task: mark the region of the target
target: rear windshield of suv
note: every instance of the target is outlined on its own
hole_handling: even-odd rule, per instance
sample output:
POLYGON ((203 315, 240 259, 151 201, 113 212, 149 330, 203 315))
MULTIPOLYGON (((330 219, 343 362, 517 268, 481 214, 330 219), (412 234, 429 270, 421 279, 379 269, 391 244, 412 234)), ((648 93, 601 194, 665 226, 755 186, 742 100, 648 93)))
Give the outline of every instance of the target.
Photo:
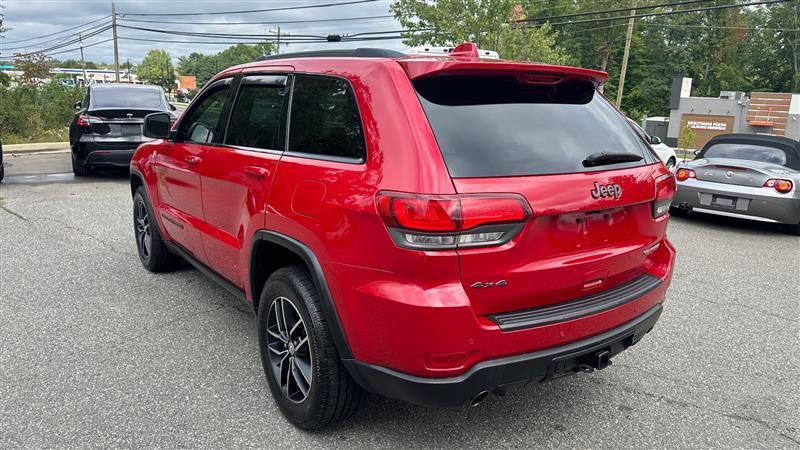
POLYGON ((106 88, 94 89, 91 93, 91 109, 129 108, 154 109, 159 110, 164 109, 164 95, 160 89, 127 87, 121 86, 115 86, 106 88))
POLYGON ((515 76, 440 76, 415 80, 414 85, 452 177, 492 177, 571 173, 632 167, 645 164, 645 152, 649 151, 620 113, 616 111, 602 95, 596 94, 592 84, 584 81, 566 80, 556 85, 523 84, 515 76), (583 163, 587 156, 601 151, 632 153, 643 158, 641 161, 620 163, 586 168, 583 163))

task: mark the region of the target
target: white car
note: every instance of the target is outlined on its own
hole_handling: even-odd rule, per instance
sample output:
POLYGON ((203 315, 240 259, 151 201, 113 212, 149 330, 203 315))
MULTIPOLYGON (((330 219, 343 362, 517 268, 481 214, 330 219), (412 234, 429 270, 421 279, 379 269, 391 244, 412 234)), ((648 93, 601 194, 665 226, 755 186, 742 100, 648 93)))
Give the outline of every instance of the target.
POLYGON ((670 147, 661 141, 660 137, 648 135, 640 125, 629 118, 630 123, 636 127, 646 138, 651 145, 652 148, 668 169, 674 172, 677 164, 677 159, 675 151, 670 147))

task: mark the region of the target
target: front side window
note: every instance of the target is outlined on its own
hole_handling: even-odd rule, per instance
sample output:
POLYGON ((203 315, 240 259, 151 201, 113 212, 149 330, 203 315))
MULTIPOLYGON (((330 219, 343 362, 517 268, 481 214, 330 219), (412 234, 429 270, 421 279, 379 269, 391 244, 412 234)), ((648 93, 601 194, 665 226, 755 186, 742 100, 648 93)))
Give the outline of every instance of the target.
POLYGON ((354 93, 346 80, 335 77, 299 74, 295 76, 291 112, 289 144, 289 151, 310 154, 362 160, 366 159, 366 149, 362 126, 354 93))
POLYGON ((283 150, 285 146, 286 104, 288 100, 286 84, 287 76, 248 76, 243 79, 231 117, 225 143, 229 145, 272 150, 283 150))
POLYGON ((212 85, 196 105, 190 110, 182 121, 178 135, 178 140, 203 144, 220 143, 222 126, 224 121, 223 113, 224 105, 229 93, 230 80, 223 80, 212 85))

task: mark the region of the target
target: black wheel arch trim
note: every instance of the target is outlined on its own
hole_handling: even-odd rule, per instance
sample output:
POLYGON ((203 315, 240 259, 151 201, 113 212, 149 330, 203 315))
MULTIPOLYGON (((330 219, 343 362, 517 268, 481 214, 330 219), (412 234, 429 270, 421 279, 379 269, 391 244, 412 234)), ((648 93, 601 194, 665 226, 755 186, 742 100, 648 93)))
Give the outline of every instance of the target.
POLYGON ((264 241, 281 246, 300 256, 310 271, 310 275, 322 299, 322 309, 329 326, 330 331, 338 352, 341 359, 349 359, 353 357, 348 344, 323 271, 318 259, 312 250, 301 242, 291 237, 270 230, 258 230, 252 239, 249 266, 249 273, 250 293, 259 292, 260 287, 255 285, 254 269, 257 265, 256 256, 256 247, 260 242, 264 241))

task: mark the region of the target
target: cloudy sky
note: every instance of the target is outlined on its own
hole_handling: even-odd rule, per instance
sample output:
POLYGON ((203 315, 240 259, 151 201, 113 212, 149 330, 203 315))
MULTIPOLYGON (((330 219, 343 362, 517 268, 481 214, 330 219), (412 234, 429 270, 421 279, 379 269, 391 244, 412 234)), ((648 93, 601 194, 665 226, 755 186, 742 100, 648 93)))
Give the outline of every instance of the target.
MULTIPOLYGON (((275 31, 279 23, 282 34, 301 35, 353 34, 364 32, 398 30, 400 25, 390 17, 389 6, 392 0, 381 0, 330 7, 235 14, 205 15, 184 15, 188 13, 199 13, 264 9, 346 2, 351 0, 244 0, 229 1, 208 0, 116 0, 117 13, 122 15, 118 24, 137 27, 186 32, 249 34, 261 35, 275 31), (297 21, 371 17, 351 21, 303 23, 297 21), (136 16, 143 13, 182 14, 159 16, 136 16), (132 22, 133 20, 162 21, 175 23, 132 22)), ((0 41, 0 56, 10 56, 15 53, 36 51, 69 43, 79 31, 85 34, 99 33, 84 40, 86 60, 113 63, 113 42, 101 42, 111 38, 111 30, 99 32, 110 21, 111 1, 90 0, 0 0, 3 7, 4 25, 10 29, 0 41)), ((195 51, 213 53, 225 48, 238 38, 216 39, 224 44, 206 43, 216 40, 207 37, 180 36, 126 28, 119 28, 119 58, 122 65, 128 57, 136 64, 150 48, 166 49, 174 58, 195 51), (133 40, 148 39, 156 42, 133 40)), ((293 43, 281 48, 282 52, 327 48, 362 47, 404 48, 400 40, 341 43, 293 43)), ((74 43, 48 51, 53 57, 60 59, 79 58, 78 44, 74 43)))

